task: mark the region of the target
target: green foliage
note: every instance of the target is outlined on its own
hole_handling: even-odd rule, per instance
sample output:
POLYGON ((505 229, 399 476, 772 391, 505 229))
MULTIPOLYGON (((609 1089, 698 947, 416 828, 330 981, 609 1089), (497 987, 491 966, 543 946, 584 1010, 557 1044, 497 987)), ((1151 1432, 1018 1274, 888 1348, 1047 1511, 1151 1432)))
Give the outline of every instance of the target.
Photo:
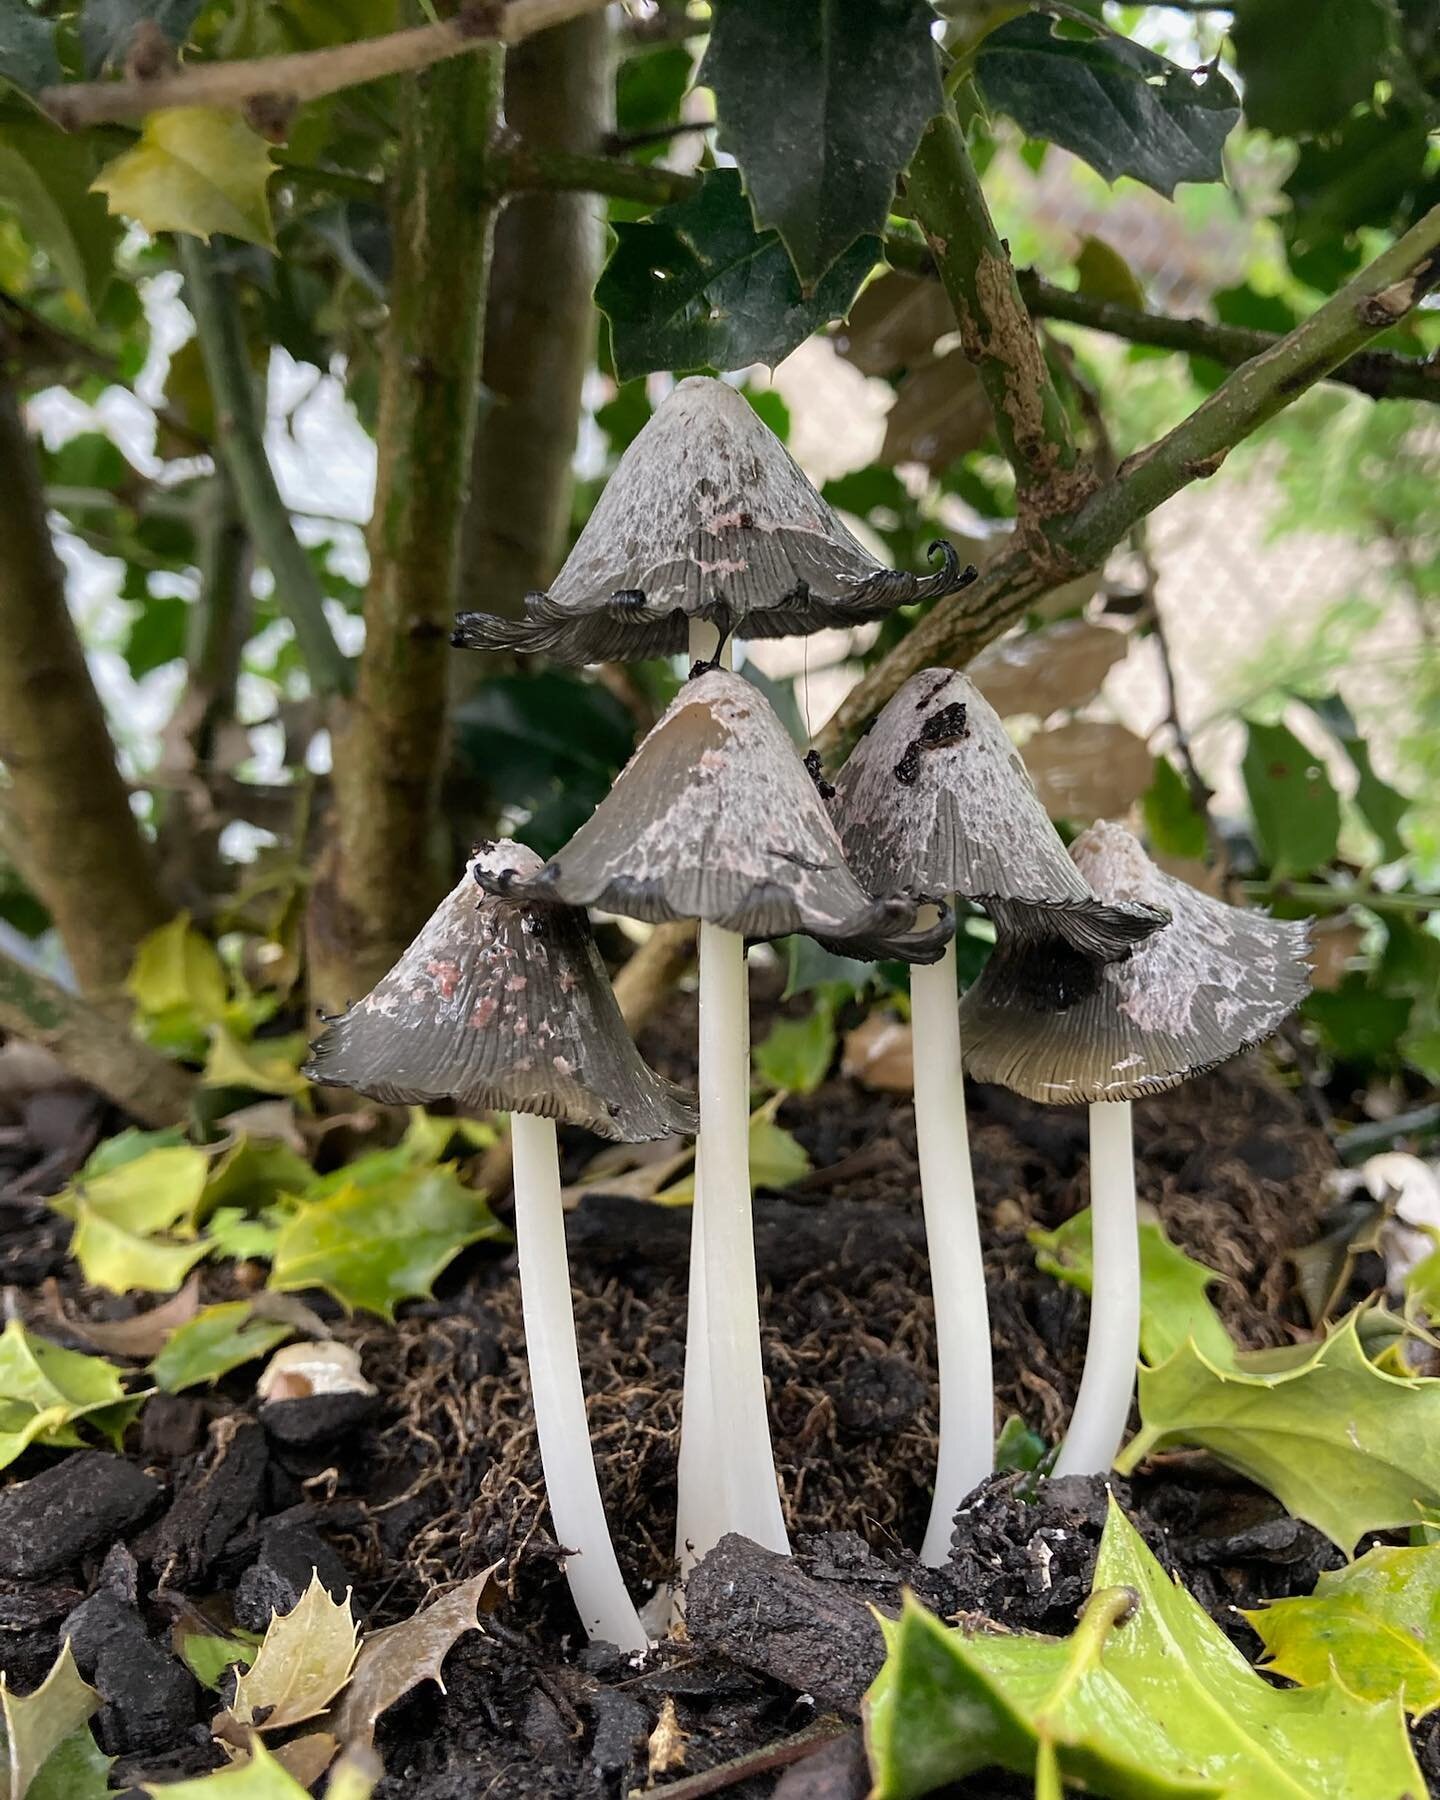
POLYGON ((1314 1525, 1347 1552, 1367 1532, 1413 1525, 1421 1507, 1440 1506, 1440 1380, 1384 1374, 1366 1357, 1353 1314, 1325 1340, 1279 1368, 1257 1369, 1254 1358, 1240 1358, 1232 1368, 1216 1367, 1189 1343, 1158 1367, 1141 1367, 1138 1386, 1142 1428, 1116 1461, 1120 1473, 1128 1473, 1153 1451, 1179 1443, 1203 1448, 1273 1493, 1291 1514, 1314 1525))
POLYGON ((32 1444, 73 1448, 86 1442, 77 1429, 81 1423, 118 1447, 125 1430, 142 1405, 145 1397, 126 1394, 123 1371, 99 1358, 71 1351, 30 1333, 18 1319, 11 1319, 0 1338, 0 1469, 8 1465, 32 1444))
MULTIPOLYGON (((1162 1364, 1189 1342, 1215 1369, 1233 1367, 1236 1351, 1222 1320, 1208 1297, 1208 1287, 1219 1278, 1216 1272, 1191 1258, 1169 1238, 1159 1220, 1147 1219, 1139 1225, 1141 1292, 1140 1350, 1147 1363, 1162 1364)), ((1053 1231, 1033 1230, 1028 1234, 1041 1270, 1089 1294, 1093 1292, 1092 1214, 1088 1207, 1053 1231)))
MULTIPOLYGON (((182 1781, 143 1785, 143 1791, 154 1800, 309 1800, 308 1793, 257 1738, 252 1738, 245 1760, 205 1775, 182 1781)), ((353 1800, 365 1800, 372 1790, 368 1783, 353 1789, 353 1800)), ((338 1793, 333 1775, 327 1792, 333 1797, 338 1793)))
POLYGON ((1393 9, 1383 0, 1237 0, 1232 36, 1245 91, 1247 118, 1256 126, 1281 134, 1321 132, 1340 123, 1354 104, 1369 98, 1392 40, 1393 9))
POLYGON ((99 163, 93 146, 81 138, 68 135, 38 120, 7 122, 0 146, 0 204, 8 204, 29 240, 45 254, 58 278, 92 316, 96 311, 110 281, 119 235, 100 197, 89 191, 99 163))
POLYGON ((87 72, 92 78, 108 67, 122 65, 138 26, 145 22, 156 27, 177 50, 185 44, 203 5, 203 0, 86 0, 80 17, 80 40, 87 72))
POLYGON ((813 332, 844 313, 880 254, 875 238, 863 238, 846 250, 807 295, 781 238, 775 231, 757 231, 737 172, 727 169, 708 172, 696 193, 658 211, 647 221, 616 225, 618 241, 596 288, 596 301, 608 320, 615 371, 622 381, 655 370, 734 369, 756 362, 775 364, 813 332))
POLYGON ((908 163, 926 123, 943 107, 932 26, 934 16, 926 0, 716 0, 709 43, 697 80, 715 90, 722 146, 736 157, 753 210, 756 230, 777 230, 808 294, 856 239, 883 231, 898 176, 908 163))
POLYGON ((1142 800, 1146 836, 1153 851, 1166 856, 1203 860, 1208 851, 1208 832, 1204 815, 1197 809, 1185 781, 1168 759, 1159 756, 1155 762, 1154 781, 1142 800))
POLYGON ((1229 1800, 1403 1800, 1423 1787, 1395 1700, 1367 1704, 1334 1681, 1310 1691, 1279 1691, 1257 1675, 1195 1600, 1169 1578, 1112 1499, 1089 1602, 1072 1637, 1063 1640, 949 1630, 909 1598, 899 1622, 885 1623, 888 1658, 866 1702, 875 1800, 912 1800, 983 1769, 1000 1767, 1035 1780, 1036 1795, 1057 1800, 1066 1784, 1114 1800, 1164 1800, 1211 1795, 1229 1800))
POLYGON ((1361 1699, 1379 1701, 1398 1696, 1409 1715, 1420 1720, 1440 1706, 1440 1547, 1376 1548, 1343 1569, 1322 1573, 1312 1596, 1283 1599, 1244 1614, 1265 1645, 1267 1669, 1305 1687, 1316 1687, 1336 1678, 1361 1699))
POLYGON ((60 69, 55 44, 57 26, 55 21, 42 15, 24 0, 0 0, 0 82, 9 82, 25 93, 32 94, 60 79, 60 69))
POLYGON ((1340 800, 1321 761, 1286 726, 1250 722, 1242 772, 1260 847, 1272 872, 1278 876, 1307 874, 1331 862, 1337 851, 1340 827, 1340 800))
POLYGON ((1013 117, 1029 136, 1055 142, 1087 161, 1110 181, 1129 174, 1169 198, 1178 182, 1222 179, 1221 147, 1240 117, 1240 102, 1230 82, 1214 67, 1200 81, 1141 44, 1109 33, 1089 35, 1061 31, 1048 16, 1031 13, 1004 24, 985 39, 977 58, 977 79, 988 105, 1013 117))
POLYGON ((100 1756, 85 1726, 101 1704, 101 1696, 80 1677, 67 1640, 41 1685, 28 1697, 13 1694, 0 1673, 0 1795, 9 1800, 87 1800, 104 1793, 108 1759, 100 1756), (76 1747, 81 1739, 89 1746, 89 1756, 76 1747))
POLYGON ((101 171, 93 185, 108 198, 112 212, 127 216, 151 232, 178 231, 209 240, 217 231, 264 248, 273 245, 274 233, 265 189, 272 171, 270 147, 235 114, 198 107, 181 107, 150 114, 136 147, 122 153, 101 171))
POLYGON ((212 1384, 234 1368, 264 1356, 295 1334, 294 1325, 258 1314, 252 1301, 242 1300, 208 1306, 174 1330, 150 1366, 150 1372, 161 1389, 172 1394, 200 1384, 212 1384))
POLYGON ((209 1248, 197 1230, 210 1160, 202 1149, 182 1145, 148 1148, 97 1175, 89 1163, 51 1204, 74 1224, 71 1250, 88 1282, 118 1294, 135 1290, 172 1293, 209 1248))
POLYGON ((837 1041, 832 1008, 821 996, 805 1016, 778 1020, 764 1039, 753 1049, 752 1060, 756 1076, 767 1086, 786 1093, 810 1094, 823 1082, 835 1058, 837 1041))
POLYGON ((202 1685, 212 1690, 218 1689, 227 1671, 238 1665, 247 1667, 253 1662, 262 1640, 259 1634, 237 1631, 232 1634, 219 1634, 201 1629, 187 1620, 178 1621, 174 1633, 175 1645, 182 1659, 202 1685))

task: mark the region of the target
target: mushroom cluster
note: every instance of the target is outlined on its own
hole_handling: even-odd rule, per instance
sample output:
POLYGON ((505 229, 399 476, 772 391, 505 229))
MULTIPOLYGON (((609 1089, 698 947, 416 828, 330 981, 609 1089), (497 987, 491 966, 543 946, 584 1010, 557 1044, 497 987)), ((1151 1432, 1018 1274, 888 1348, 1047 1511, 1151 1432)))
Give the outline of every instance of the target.
POLYGON ((944 543, 930 547, 940 567, 924 577, 884 568, 851 535, 740 393, 718 380, 681 381, 626 453, 549 592, 528 596, 522 620, 462 613, 454 643, 578 663, 689 652, 691 673, 591 817, 547 863, 513 840, 483 846, 395 968, 316 1041, 310 1075, 388 1101, 437 1101, 511 1114, 516 1235, 537 1432, 556 1534, 585 1631, 632 1649, 647 1641, 610 1543, 589 1442, 569 1288, 555 1121, 629 1141, 697 1133, 676 1552, 682 1571, 731 1530, 779 1553, 789 1549, 771 1442, 761 1347, 750 1193, 747 943, 801 932, 844 955, 912 964, 917 1138, 935 1304, 942 1415, 934 1503, 921 1555, 944 1561, 957 1506, 994 1465, 990 1330, 966 1126, 962 1044, 971 1073, 1046 1101, 1091 1101, 1096 1280, 1085 1380, 1060 1467, 1106 1467, 1128 1410, 1138 1344, 1138 1280, 1128 1101, 1228 1056, 1271 1031, 1303 992, 1303 932, 1205 899, 1160 873, 1119 827, 1096 827, 1066 853, 996 713, 961 673, 925 669, 900 689, 829 787, 801 757, 761 691, 729 666, 735 637, 773 637, 881 618, 900 605, 950 594, 975 577, 944 543), (590 906, 648 922, 693 918, 699 925, 698 1105, 646 1067, 626 1031, 588 926, 590 906), (998 941, 982 979, 960 1000, 953 935, 957 898, 990 915, 998 941))

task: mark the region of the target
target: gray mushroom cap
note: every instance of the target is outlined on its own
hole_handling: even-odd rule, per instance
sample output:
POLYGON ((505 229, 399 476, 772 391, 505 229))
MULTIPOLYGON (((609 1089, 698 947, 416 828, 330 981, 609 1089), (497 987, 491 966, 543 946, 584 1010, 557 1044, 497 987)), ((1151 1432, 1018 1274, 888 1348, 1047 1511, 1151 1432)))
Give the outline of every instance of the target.
POLYGON ((641 744, 593 815, 537 875, 502 878, 503 890, 516 897, 595 907, 651 922, 695 917, 757 939, 804 932, 848 955, 934 960, 941 955, 952 925, 947 912, 936 926, 916 930, 917 901, 903 893, 871 897, 852 873, 822 799, 774 711, 755 685, 713 665, 692 677, 641 744))
POLYGON ((1166 921, 1166 912, 1128 897, 1113 904, 1097 898, 1066 850, 1035 791, 1025 766, 994 709, 965 674, 933 667, 910 677, 889 702, 837 776, 832 809, 847 859, 863 883, 872 889, 881 878, 932 901, 958 894, 985 907, 1003 931, 1020 931, 1028 942, 1052 936, 1084 959, 1104 963, 1122 958, 1166 921))
POLYGON ((974 580, 947 543, 931 546, 943 556, 940 570, 923 577, 885 568, 858 543, 742 395, 720 380, 694 376, 679 383, 627 450, 549 591, 527 595, 520 621, 472 611, 457 616, 454 644, 484 650, 542 652, 566 664, 643 659, 686 649, 689 618, 703 618, 748 637, 778 637, 882 618, 900 605, 945 595, 974 580))
POLYGON ((960 1004, 967 1068, 977 1079, 1002 1084, 1032 1099, 1055 1103, 1131 1099, 1173 1086, 1268 1038, 1309 991, 1308 923, 1281 921, 1213 899, 1157 869, 1134 837, 1121 826, 1102 822, 1089 828, 1070 849, 1078 867, 1097 893, 1110 900, 1131 899, 1168 910, 1172 920, 1123 962, 1091 969, 1088 983, 1082 978, 1066 1011, 1045 1010, 1051 978, 1035 969, 1048 950, 1020 934, 999 940, 995 954, 960 1004))
POLYGON ((384 1102, 422 1104, 450 1098, 469 1108, 531 1113, 579 1124, 613 1140, 642 1141, 696 1131, 698 1123, 692 1099, 646 1066, 627 1032, 585 914, 561 906, 538 909, 484 891, 477 881, 511 868, 527 875, 540 868, 540 859, 525 846, 504 839, 473 856, 462 877, 389 974, 316 1039, 303 1073, 318 1083, 345 1087, 384 1102))

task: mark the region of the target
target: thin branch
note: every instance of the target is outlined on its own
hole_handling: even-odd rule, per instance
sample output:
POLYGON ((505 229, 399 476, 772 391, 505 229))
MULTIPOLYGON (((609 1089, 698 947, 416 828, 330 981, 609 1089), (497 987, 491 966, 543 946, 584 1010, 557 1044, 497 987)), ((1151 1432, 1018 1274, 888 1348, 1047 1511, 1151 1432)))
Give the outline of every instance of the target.
POLYGON ((0 1029, 49 1050, 64 1067, 148 1126, 167 1126, 184 1120, 196 1085, 194 1077, 131 1035, 121 1022, 0 951, 0 1029))
POLYGON ((163 108, 198 106, 239 109, 260 98, 296 105, 382 78, 420 70, 493 43, 511 44, 604 5, 607 0, 468 0, 453 18, 329 48, 270 57, 188 65, 154 78, 71 84, 47 88, 38 96, 41 107, 63 128, 75 129, 104 121, 134 121, 163 108))
POLYGON ((181 233, 176 240, 185 276, 186 300, 195 319, 201 353, 215 405, 218 451, 233 481, 244 521, 258 556, 272 571, 277 603, 290 619, 315 691, 325 695, 348 692, 352 684, 351 666, 338 645, 324 609, 324 596, 315 571, 294 533, 291 517, 278 488, 263 442, 263 424, 239 315, 232 291, 216 270, 212 252, 196 238, 181 233))
POLYGON ((490 158, 490 176, 497 188, 509 193, 536 191, 592 193, 653 206, 662 206, 684 199, 697 189, 701 177, 652 165, 630 162, 599 154, 588 154, 502 136, 490 158))

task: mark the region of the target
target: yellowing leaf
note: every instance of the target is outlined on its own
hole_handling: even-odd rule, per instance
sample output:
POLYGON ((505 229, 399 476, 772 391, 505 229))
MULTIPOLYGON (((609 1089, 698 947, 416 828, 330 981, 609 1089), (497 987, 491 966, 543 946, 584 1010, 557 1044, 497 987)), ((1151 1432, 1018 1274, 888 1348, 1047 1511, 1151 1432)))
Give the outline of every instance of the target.
MULTIPOLYGON (((794 1136, 775 1122, 775 1115, 785 1095, 779 1092, 754 1111, 749 1120, 749 1168, 752 1187, 783 1189, 808 1172, 811 1166, 809 1155, 794 1136)), ((655 1203, 671 1206, 692 1205, 694 1198, 694 1171, 653 1195, 655 1203)))
POLYGON ((112 1293, 144 1292, 171 1293, 180 1287, 195 1264, 206 1255, 210 1246, 205 1238, 184 1242, 156 1237, 144 1237, 123 1229, 82 1201, 77 1203, 71 1250, 87 1281, 112 1293))
POLYGON ((65 1740, 82 1729, 101 1704, 100 1695, 80 1678, 67 1641, 42 1684, 28 1697, 13 1694, 0 1673, 0 1718, 3 1722, 3 1739, 0 1743, 0 1776, 4 1777, 3 1800, 24 1800, 45 1765, 65 1740))
POLYGON ((253 1662, 262 1640, 257 1634, 237 1631, 229 1635, 218 1635, 181 1618, 177 1623, 172 1634, 173 1646, 194 1675, 206 1688, 217 1689, 224 1674, 237 1664, 247 1667, 253 1662))
POLYGON ((1083 239, 1075 259, 1079 292, 1099 300, 1115 303, 1142 312, 1145 306, 1144 292, 1125 259, 1109 243, 1088 234, 1083 239))
POLYGON ((1280 1600, 1244 1614, 1265 1645, 1268 1669, 1309 1688, 1337 1677, 1355 1694, 1370 1701, 1399 1696, 1405 1709, 1418 1720, 1440 1707, 1440 1547, 1374 1549, 1349 1566, 1320 1575, 1313 1596, 1280 1600))
POLYGON ((205 1152, 189 1146, 164 1146, 146 1151, 92 1179, 84 1172, 52 1203, 57 1211, 75 1221, 71 1249, 88 1282, 114 1292, 144 1291, 167 1293, 178 1289, 195 1263, 205 1255, 209 1245, 194 1236, 209 1164, 205 1152))
POLYGON ((195 106, 162 110, 148 116, 138 144, 105 166, 93 186, 106 195, 112 212, 125 214, 150 232, 181 231, 207 240, 217 231, 267 248, 275 241, 265 188, 272 170, 269 145, 235 114, 195 106))
POLYGON ((1202 1447, 1274 1494, 1291 1514, 1316 1526, 1348 1553, 1365 1532, 1413 1525, 1421 1507, 1440 1506, 1440 1380, 1384 1374, 1366 1357, 1354 1313, 1327 1339, 1297 1361, 1261 1371, 1249 1357, 1232 1369, 1217 1369, 1190 1342, 1157 1368, 1140 1368, 1139 1395, 1142 1429, 1116 1460, 1119 1473, 1128 1474, 1152 1451, 1173 1443, 1202 1447))
POLYGON ((358 1651, 358 1629, 348 1600, 335 1602, 315 1574, 297 1606, 289 1614, 273 1616, 252 1666, 240 1675, 230 1716, 237 1725, 276 1731, 322 1714, 348 1682, 358 1651))
POLYGON ((1112 1499, 1089 1602, 1070 1639, 972 1634, 948 1629, 910 1600, 899 1622, 885 1624, 888 1659, 867 1700, 867 1731, 875 1777, 874 1800, 911 1800, 981 1769, 1000 1767, 1035 1780, 1036 1794, 1059 1797, 1063 1785, 1124 1800, 1177 1800, 1181 1796, 1268 1800, 1414 1800, 1425 1791, 1396 1702, 1367 1704, 1335 1681, 1315 1690, 1278 1690, 1259 1677, 1194 1599, 1169 1579, 1112 1499))
MULTIPOLYGON (((1164 1362, 1190 1339, 1213 1366, 1224 1369, 1234 1363, 1235 1347, 1207 1294, 1208 1286, 1219 1278, 1216 1272, 1191 1258, 1168 1238, 1158 1220, 1147 1219, 1139 1225, 1141 1284, 1141 1355, 1152 1365, 1164 1362)), ((1093 1291, 1092 1216, 1088 1207, 1054 1231, 1031 1230, 1029 1240, 1035 1248, 1037 1264, 1043 1271, 1089 1294, 1093 1291)))
POLYGON ((121 1370, 97 1357, 71 1351, 29 1333, 18 1319, 12 1319, 0 1335, 0 1468, 14 1461, 31 1442, 73 1447, 83 1442, 73 1427, 83 1420, 116 1443, 146 1396, 126 1394, 121 1370))
MULTIPOLYGON (((142 1784, 144 1792, 155 1800, 309 1800, 308 1794, 265 1747, 258 1737, 251 1737, 248 1760, 206 1775, 174 1783, 142 1784)), ((360 1789, 354 1800, 365 1800, 370 1790, 360 1789)), ((332 1780, 329 1792, 333 1796, 336 1790, 332 1780)))
POLYGON ((258 1139, 242 1135, 212 1166, 204 1188, 203 1209, 208 1214, 211 1208, 232 1207, 255 1212, 271 1204, 282 1194, 299 1195, 315 1179, 310 1164, 289 1145, 273 1139, 258 1139))
POLYGON ((295 1327, 287 1322, 257 1317, 251 1300, 213 1304, 176 1329, 149 1369, 160 1387, 171 1394, 204 1383, 213 1383, 232 1369, 264 1356, 294 1334, 295 1327))
POLYGON ((283 1292, 317 1286, 328 1290, 347 1308, 360 1307, 389 1318, 399 1300, 428 1294, 435 1278, 462 1247, 483 1239, 505 1239, 508 1235, 478 1192, 464 1187, 449 1167, 409 1170, 361 1186, 349 1180, 320 1198, 306 1200, 280 1228, 269 1286, 283 1292))
POLYGON ((271 1094, 296 1095, 306 1093, 308 1085, 297 1069, 305 1050, 304 1034, 292 1034, 279 1038, 243 1043, 223 1026, 217 1025, 211 1029, 211 1041, 202 1079, 208 1087, 234 1086, 271 1094))
POLYGON ((442 1667, 446 1654, 460 1636, 479 1628, 478 1609, 498 1563, 441 1597, 408 1620, 365 1637, 350 1683, 330 1723, 335 1735, 347 1745, 372 1743, 376 1724, 383 1713, 422 1681, 432 1680, 444 1690, 442 1667))
MULTIPOLYGON (((141 940, 126 986, 142 1014, 157 1016, 185 1009, 203 1024, 219 1019, 224 1012, 229 994, 223 964, 213 944, 191 925, 189 914, 182 913, 141 940)), ((127 159, 123 157, 108 166, 112 171, 127 159)))

